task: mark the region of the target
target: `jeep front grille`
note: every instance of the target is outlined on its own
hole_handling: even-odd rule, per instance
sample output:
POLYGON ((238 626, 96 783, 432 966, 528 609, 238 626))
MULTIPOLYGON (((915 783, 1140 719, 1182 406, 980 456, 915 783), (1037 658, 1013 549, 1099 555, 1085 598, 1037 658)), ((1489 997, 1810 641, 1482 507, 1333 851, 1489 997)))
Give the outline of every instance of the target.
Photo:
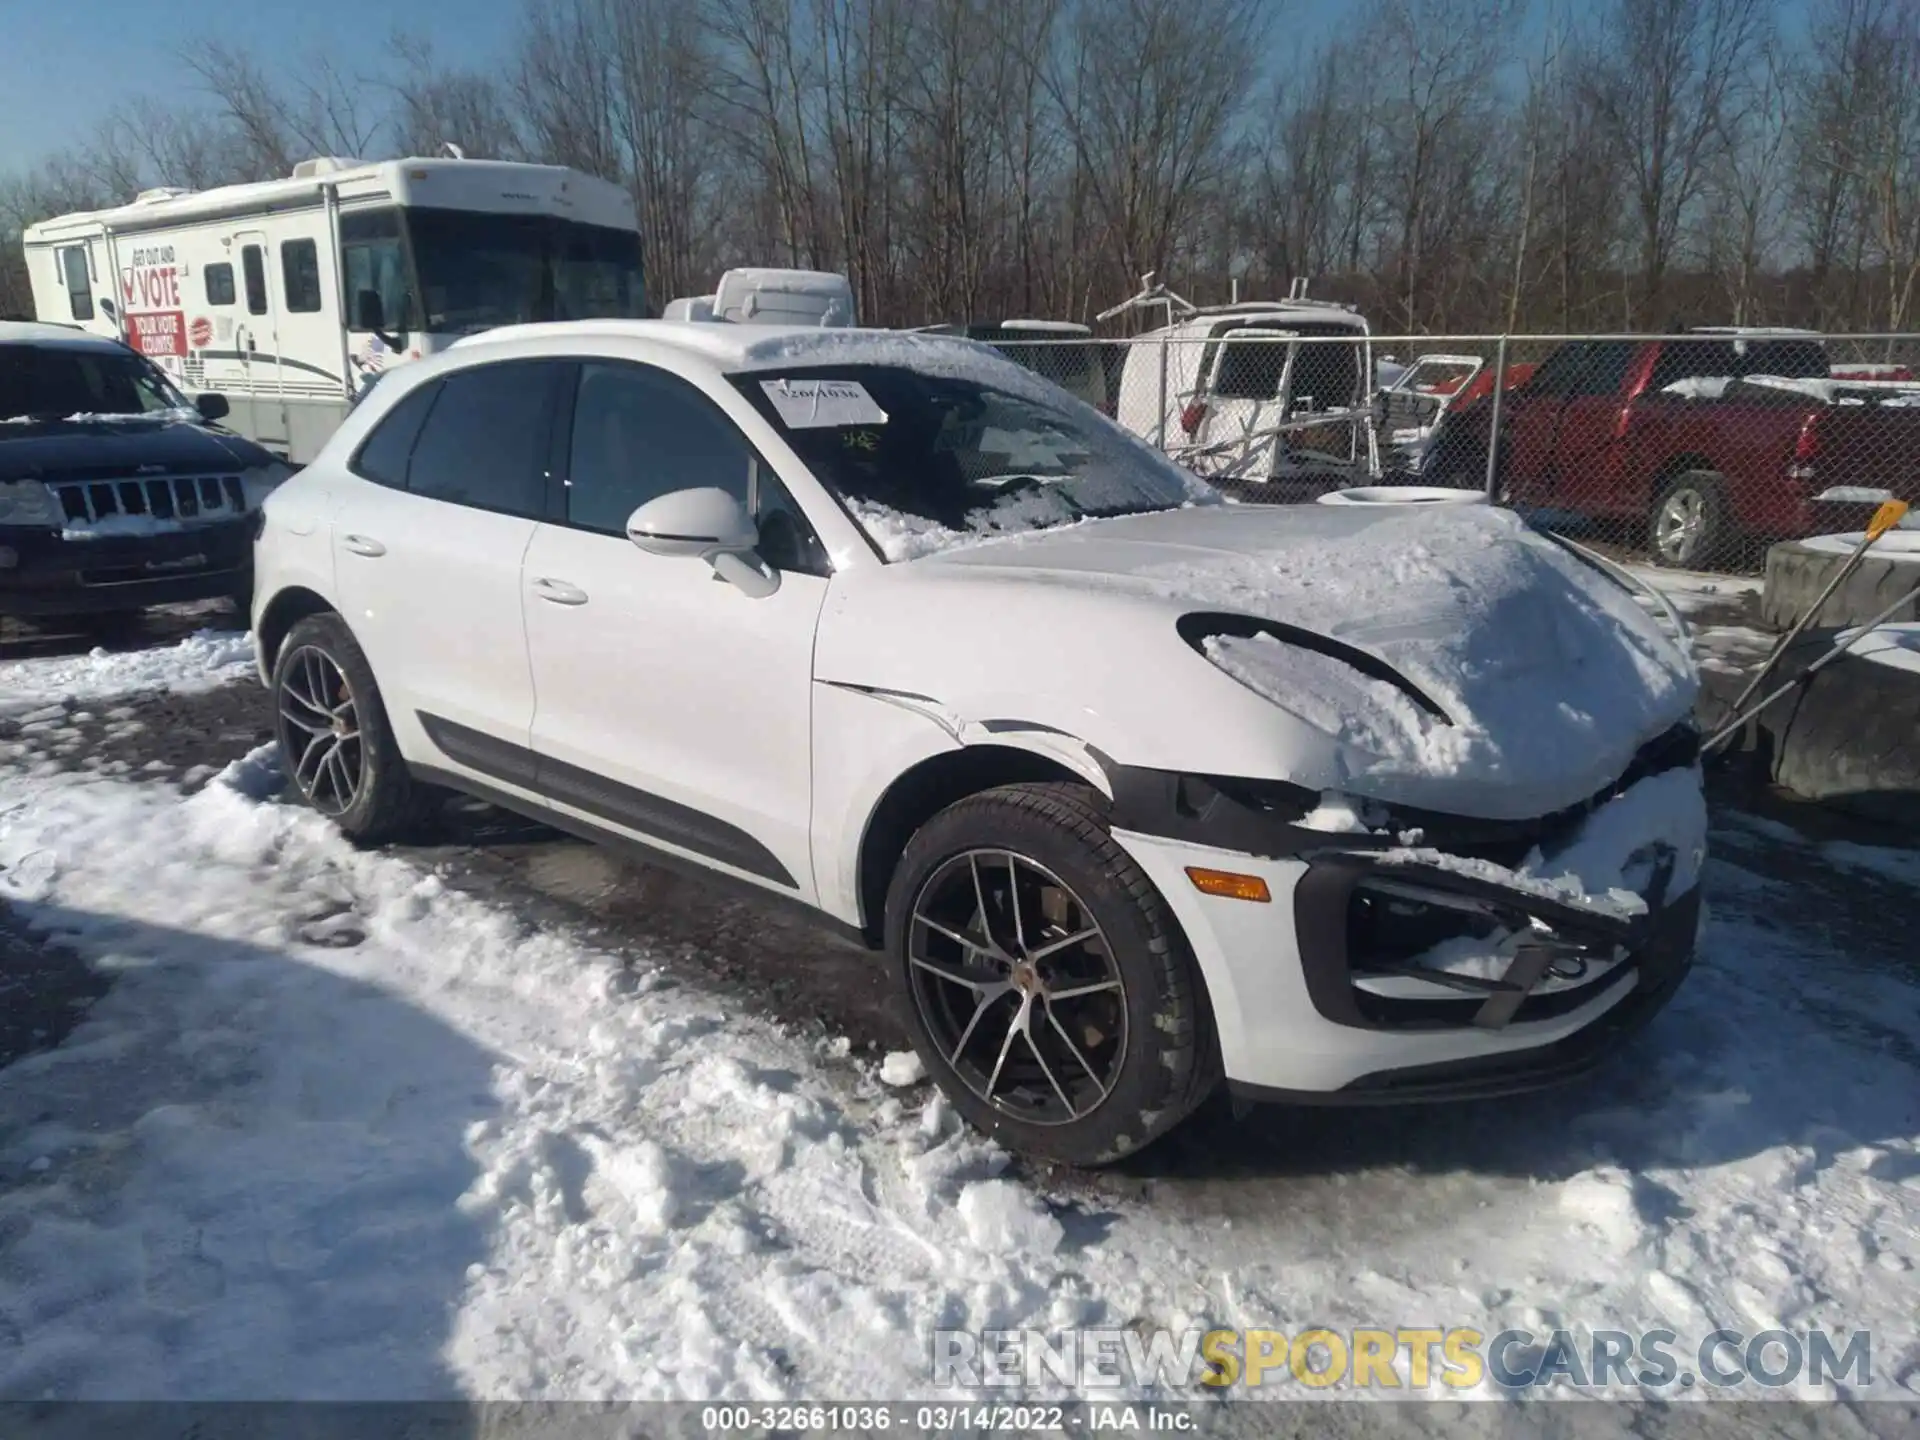
POLYGON ((118 516, 150 516, 157 520, 187 520, 238 517, 246 512, 245 497, 239 474, 230 474, 58 483, 51 486, 59 498, 66 521, 78 523, 96 522, 118 516))

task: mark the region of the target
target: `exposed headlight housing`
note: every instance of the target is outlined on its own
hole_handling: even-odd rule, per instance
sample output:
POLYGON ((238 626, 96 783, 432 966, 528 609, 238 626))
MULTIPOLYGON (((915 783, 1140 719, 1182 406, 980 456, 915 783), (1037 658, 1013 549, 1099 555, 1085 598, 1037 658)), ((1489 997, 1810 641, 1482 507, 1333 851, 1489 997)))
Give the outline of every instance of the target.
POLYGON ((282 461, 277 460, 249 468, 241 473, 240 479, 246 506, 250 510, 256 510, 269 495, 295 473, 295 468, 282 461))
POLYGON ((64 512, 56 496, 46 485, 36 480, 0 483, 0 525, 7 525, 61 528, 65 522, 64 512))
POLYGON ((1260 617, 1231 612, 1192 612, 1179 617, 1175 627, 1183 640, 1196 652, 1220 668, 1226 669, 1209 650, 1208 641, 1262 637, 1335 661, 1368 680, 1392 687, 1432 720, 1450 725, 1452 719, 1433 699, 1387 663, 1361 650, 1312 631, 1260 617))

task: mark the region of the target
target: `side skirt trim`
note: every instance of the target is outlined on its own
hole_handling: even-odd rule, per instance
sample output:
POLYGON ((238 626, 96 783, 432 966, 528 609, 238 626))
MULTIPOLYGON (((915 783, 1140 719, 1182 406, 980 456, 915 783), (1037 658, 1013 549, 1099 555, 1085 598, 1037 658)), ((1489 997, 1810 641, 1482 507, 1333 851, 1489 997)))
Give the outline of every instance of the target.
POLYGON ((508 742, 425 712, 415 713, 430 741, 448 758, 503 782, 546 795, 550 799, 669 844, 675 845, 795 891, 799 884, 774 853, 745 830, 700 811, 508 742))
POLYGON ((638 862, 669 870, 712 885, 750 901, 764 903, 792 914, 864 950, 874 949, 860 929, 796 897, 720 871, 673 852, 663 850, 554 808, 535 799, 502 791, 468 776, 417 763, 408 767, 416 780, 450 790, 551 827, 576 838, 613 849, 638 862))

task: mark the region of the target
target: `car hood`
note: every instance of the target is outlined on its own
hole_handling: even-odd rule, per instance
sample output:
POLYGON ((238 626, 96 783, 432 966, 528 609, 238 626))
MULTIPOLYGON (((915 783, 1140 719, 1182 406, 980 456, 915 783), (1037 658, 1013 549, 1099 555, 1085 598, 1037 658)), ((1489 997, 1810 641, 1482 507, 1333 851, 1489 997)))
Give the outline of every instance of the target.
POLYGON ((196 421, 176 419, 113 418, 40 422, 0 422, 0 483, 23 480, 61 481, 124 477, 139 474, 201 474, 216 471, 231 471, 269 463, 274 457, 252 441, 216 430, 196 421))
MULTIPOLYGON (((1407 798, 1399 779, 1493 784, 1544 799, 1590 795, 1619 775, 1642 744, 1689 714, 1698 685, 1690 662, 1645 608, 1619 584, 1506 511, 1485 505, 1267 506, 1231 505, 1118 518, 944 551, 913 564, 955 577, 971 574, 1151 598, 1175 611, 1186 643, 1248 689, 1337 742, 1333 781, 1358 793, 1407 798)), ((1205 715, 1189 717, 1204 749, 1205 715)))

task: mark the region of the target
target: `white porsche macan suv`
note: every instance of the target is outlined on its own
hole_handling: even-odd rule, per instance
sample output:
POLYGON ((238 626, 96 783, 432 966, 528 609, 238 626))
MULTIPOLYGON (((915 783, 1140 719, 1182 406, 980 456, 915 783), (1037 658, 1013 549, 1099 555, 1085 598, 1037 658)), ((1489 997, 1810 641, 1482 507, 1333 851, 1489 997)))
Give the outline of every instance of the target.
POLYGON ((256 550, 254 632, 291 783, 356 841, 394 837, 447 788, 806 907, 882 952, 906 994, 918 1054, 963 1115, 1016 1150, 1082 1164, 1125 1156, 1176 1124, 1222 1080, 1247 1098, 1355 1102, 1463 1097, 1527 1088, 1588 1069, 1669 997, 1692 961, 1705 830, 1689 661, 1626 586, 1584 557, 1487 504, 1231 505, 1066 393, 971 341, 880 332, 611 321, 496 329, 389 376, 305 469, 268 499, 256 550))

